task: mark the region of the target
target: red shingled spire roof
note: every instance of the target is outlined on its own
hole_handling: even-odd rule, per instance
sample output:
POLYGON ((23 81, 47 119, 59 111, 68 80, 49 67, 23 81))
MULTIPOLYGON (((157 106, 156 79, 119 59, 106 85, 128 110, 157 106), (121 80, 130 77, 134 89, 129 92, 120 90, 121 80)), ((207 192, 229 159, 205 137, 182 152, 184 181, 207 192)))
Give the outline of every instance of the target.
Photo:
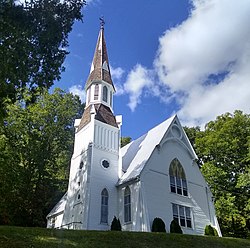
POLYGON ((101 28, 99 33, 96 47, 91 67, 90 73, 85 86, 86 89, 94 82, 103 80, 107 83, 112 85, 115 91, 115 89, 112 80, 109 65, 108 57, 105 39, 104 36, 104 22, 101 23, 101 28))

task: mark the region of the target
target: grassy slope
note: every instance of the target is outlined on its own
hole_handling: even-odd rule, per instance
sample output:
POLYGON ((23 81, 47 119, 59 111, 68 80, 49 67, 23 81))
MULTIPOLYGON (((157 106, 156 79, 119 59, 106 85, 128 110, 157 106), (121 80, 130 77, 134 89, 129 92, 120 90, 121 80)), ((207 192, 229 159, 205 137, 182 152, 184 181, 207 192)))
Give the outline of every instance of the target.
POLYGON ((152 247, 185 248, 189 247, 196 248, 235 248, 239 247, 250 248, 250 240, 228 238, 208 237, 188 235, 169 234, 159 233, 146 233, 124 232, 112 232, 108 231, 104 232, 94 231, 83 231, 61 230, 57 230, 38 228, 32 228, 12 227, 0 226, 0 248, 45 248, 61 247, 66 248, 85 247, 83 248, 96 247, 100 248, 105 247, 111 248, 113 247, 131 248, 135 247, 137 248, 144 247, 142 248, 152 247))

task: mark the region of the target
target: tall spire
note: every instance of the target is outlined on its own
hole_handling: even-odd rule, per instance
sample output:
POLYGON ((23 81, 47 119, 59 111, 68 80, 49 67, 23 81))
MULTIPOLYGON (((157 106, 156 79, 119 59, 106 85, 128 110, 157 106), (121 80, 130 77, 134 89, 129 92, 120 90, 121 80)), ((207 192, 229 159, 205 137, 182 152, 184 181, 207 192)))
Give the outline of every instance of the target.
POLYGON ((92 63, 90 73, 85 86, 86 96, 86 104, 84 112, 79 125, 77 129, 77 132, 94 120, 97 120, 104 123, 114 127, 118 127, 112 108, 113 108, 113 96, 115 89, 112 81, 108 59, 106 44, 104 37, 104 25, 105 23, 103 18, 100 18, 100 29, 97 42, 95 51, 92 63))
POLYGON ((112 80, 110 70, 107 51, 106 44, 104 36, 104 25, 105 23, 103 18, 104 17, 100 18, 100 29, 97 41, 97 43, 94 55, 92 62, 90 73, 86 83, 85 88, 88 89, 91 84, 95 82, 102 81, 104 81, 109 84, 112 85, 113 89, 115 90, 112 80))

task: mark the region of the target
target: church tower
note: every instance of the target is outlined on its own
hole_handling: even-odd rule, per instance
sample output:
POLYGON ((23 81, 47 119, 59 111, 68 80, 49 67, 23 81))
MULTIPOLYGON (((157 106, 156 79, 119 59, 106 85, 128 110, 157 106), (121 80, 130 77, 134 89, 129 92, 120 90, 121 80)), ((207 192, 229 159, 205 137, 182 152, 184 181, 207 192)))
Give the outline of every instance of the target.
POLYGON ((121 165, 119 162, 120 136, 121 116, 115 117, 113 113, 113 96, 115 89, 111 76, 106 45, 104 34, 104 22, 101 18, 101 26, 89 75, 85 86, 86 98, 86 106, 82 118, 75 121, 75 138, 74 151, 71 162, 69 183, 66 203, 62 223, 62 227, 74 229, 109 230, 111 221, 117 213, 117 191, 116 187, 121 171, 121 165))

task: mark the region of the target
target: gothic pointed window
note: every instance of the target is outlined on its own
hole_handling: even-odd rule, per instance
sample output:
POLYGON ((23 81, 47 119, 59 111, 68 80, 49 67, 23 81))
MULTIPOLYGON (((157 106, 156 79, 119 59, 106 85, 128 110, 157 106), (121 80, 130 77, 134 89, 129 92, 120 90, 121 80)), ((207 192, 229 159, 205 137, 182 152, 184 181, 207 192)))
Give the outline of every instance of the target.
POLYGON ((108 199, 109 197, 108 192, 106 188, 104 188, 101 193, 101 223, 103 223, 107 224, 108 222, 108 199))
POLYGON ((95 84, 94 93, 94 100, 98 100, 99 92, 99 85, 97 84, 95 84))
POLYGON ((188 196, 187 183, 184 170, 181 164, 177 158, 173 159, 170 165, 169 171, 170 179, 170 186, 171 192, 176 193, 180 195, 188 196))
POLYGON ((103 101, 107 102, 108 96, 108 90, 107 86, 104 86, 103 89, 103 101))
POLYGON ((126 222, 130 222, 131 220, 131 192, 129 187, 128 186, 125 188, 124 195, 124 220, 125 224, 126 222))

